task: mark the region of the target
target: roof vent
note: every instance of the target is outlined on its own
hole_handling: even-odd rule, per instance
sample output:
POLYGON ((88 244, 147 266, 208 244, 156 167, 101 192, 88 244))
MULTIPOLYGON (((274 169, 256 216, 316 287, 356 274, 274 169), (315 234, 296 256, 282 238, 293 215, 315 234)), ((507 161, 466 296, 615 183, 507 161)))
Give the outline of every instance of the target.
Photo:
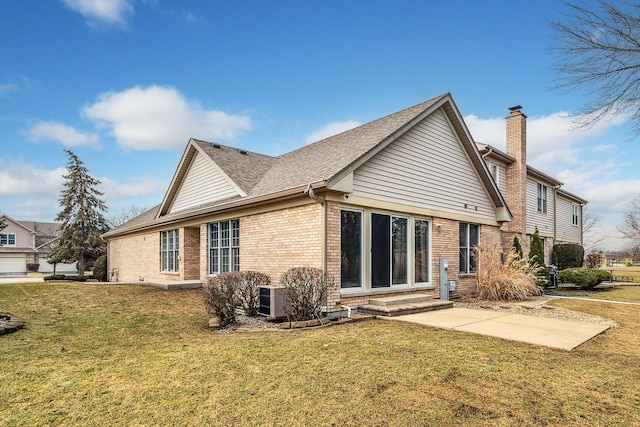
POLYGON ((239 150, 240 154, 245 155, 247 155, 247 151, 241 150, 239 150))
POLYGON ((213 147, 217 149, 221 149, 221 146, 218 144, 213 144, 213 147))

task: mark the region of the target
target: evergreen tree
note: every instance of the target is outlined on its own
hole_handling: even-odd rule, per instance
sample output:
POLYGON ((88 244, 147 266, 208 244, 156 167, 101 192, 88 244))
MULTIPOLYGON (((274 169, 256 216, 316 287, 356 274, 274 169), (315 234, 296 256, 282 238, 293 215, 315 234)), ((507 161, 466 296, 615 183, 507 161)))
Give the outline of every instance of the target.
POLYGON ((523 257, 523 251, 517 235, 515 235, 513 241, 512 247, 515 251, 521 260, 523 257))
POLYGON ((536 226, 534 234, 532 235, 529 256, 529 261, 531 265, 542 267, 538 275, 545 279, 548 284, 549 276, 549 270, 547 269, 544 257, 544 250, 541 238, 540 239, 539 231, 536 226))
POLYGON ((104 194, 95 188, 101 182, 91 176, 81 160, 71 150, 65 150, 69 159, 67 167, 68 174, 63 176, 66 180, 59 200, 62 210, 55 219, 62 222, 60 237, 56 241, 55 246, 50 258, 59 262, 72 263, 76 261, 79 275, 83 277, 87 261, 94 260, 105 251, 105 245, 100 235, 108 230, 108 226, 103 214, 106 210, 106 205, 99 197, 104 194))

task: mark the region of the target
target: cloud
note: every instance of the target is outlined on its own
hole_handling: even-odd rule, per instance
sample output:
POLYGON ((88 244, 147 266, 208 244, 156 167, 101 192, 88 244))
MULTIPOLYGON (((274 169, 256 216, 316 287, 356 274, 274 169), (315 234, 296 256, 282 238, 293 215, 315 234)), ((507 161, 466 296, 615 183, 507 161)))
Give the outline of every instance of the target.
POLYGON ((101 24, 126 28, 129 16, 134 14, 134 9, 130 0, 61 0, 65 5, 72 10, 81 14, 86 19, 87 25, 94 26, 101 24))
POLYGON ((175 88, 155 86, 147 87, 136 87, 119 92, 110 92, 99 95, 97 102, 83 109, 83 114, 101 126, 107 127, 121 147, 127 150, 169 150, 183 148, 189 137, 211 140, 233 140, 241 133, 251 129, 251 121, 248 116, 232 115, 216 110, 206 110, 196 103, 189 102, 175 88))
POLYGON ((7 83, 5 84, 0 84, 0 96, 1 96, 14 92, 18 91, 19 88, 17 84, 13 83, 7 83))
POLYGON ((69 126, 59 123, 51 121, 41 121, 25 132, 26 137, 33 141, 51 140, 59 142, 65 146, 71 147, 88 146, 99 148, 101 147, 98 141, 98 135, 91 133, 83 133, 69 126))
POLYGON ((310 133, 305 139, 306 143, 309 144, 318 141, 354 128, 361 125, 361 123, 357 121, 351 120, 346 121, 330 123, 323 127, 310 133))
POLYGON ((46 197, 58 196, 63 186, 63 175, 67 173, 66 168, 59 168, 51 170, 41 169, 37 168, 33 165, 21 162, 10 163, 8 167, 0 169, 0 197, 23 197, 26 195, 33 197, 37 196, 46 197))
POLYGON ((120 183, 110 178, 100 178, 101 184, 99 188, 104 194, 105 199, 113 200, 134 199, 162 196, 169 183, 150 178, 143 177, 128 180, 127 182, 120 183))

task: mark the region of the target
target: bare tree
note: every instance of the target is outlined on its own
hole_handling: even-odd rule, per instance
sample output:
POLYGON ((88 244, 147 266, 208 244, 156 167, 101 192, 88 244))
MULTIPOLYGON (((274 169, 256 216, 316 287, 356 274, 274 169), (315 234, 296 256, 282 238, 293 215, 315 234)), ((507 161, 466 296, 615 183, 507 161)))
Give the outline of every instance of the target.
POLYGON ((111 229, 117 228, 132 219, 138 216, 147 210, 146 208, 142 207, 133 204, 115 213, 107 218, 107 223, 111 229))
POLYGON ((600 222, 600 218, 598 215, 591 212, 585 207, 583 213, 582 223, 583 227, 583 244, 586 253, 588 253, 597 250, 597 247, 600 246, 604 238, 602 235, 598 234, 597 229, 600 222))
POLYGON ((584 90, 592 99, 580 109, 581 115, 576 117, 576 123, 583 127, 589 127, 601 120, 619 114, 630 114, 633 118, 632 123, 633 131, 637 137, 640 133, 640 4, 610 0, 596 0, 585 5, 567 3, 570 10, 563 21, 551 23, 558 44, 551 49, 556 55, 554 70, 560 74, 559 82, 554 88, 568 91, 577 89, 584 90))
POLYGON ((639 195, 630 202, 628 208, 624 212, 623 220, 622 224, 618 226, 618 229, 625 238, 631 239, 640 244, 640 195, 639 195))

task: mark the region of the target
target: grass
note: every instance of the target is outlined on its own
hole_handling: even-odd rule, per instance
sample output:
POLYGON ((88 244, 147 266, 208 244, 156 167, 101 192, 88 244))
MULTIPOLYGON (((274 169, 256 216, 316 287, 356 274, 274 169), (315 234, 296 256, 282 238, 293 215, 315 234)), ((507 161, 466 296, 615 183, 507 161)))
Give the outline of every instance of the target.
MULTIPOLYGON (((164 291, 146 287, 40 283, 36 284, 0 284, 0 309, 27 319, 26 329, 0 337, 0 426, 44 425, 186 425, 220 426, 263 425, 267 426, 320 425, 414 426, 419 425, 590 425, 619 426, 640 425, 640 333, 640 306, 618 305, 581 300, 557 299, 551 304, 598 314, 616 320, 620 326, 569 352, 504 341, 499 339, 393 322, 370 321, 309 330, 228 334, 220 334, 208 328, 200 290, 164 291)), ((591 294, 594 298, 640 301, 640 287, 628 287, 591 294)))
POLYGON ((640 267, 608 267, 603 269, 613 272, 614 279, 622 280, 632 282, 636 282, 636 283, 640 282, 640 267))

